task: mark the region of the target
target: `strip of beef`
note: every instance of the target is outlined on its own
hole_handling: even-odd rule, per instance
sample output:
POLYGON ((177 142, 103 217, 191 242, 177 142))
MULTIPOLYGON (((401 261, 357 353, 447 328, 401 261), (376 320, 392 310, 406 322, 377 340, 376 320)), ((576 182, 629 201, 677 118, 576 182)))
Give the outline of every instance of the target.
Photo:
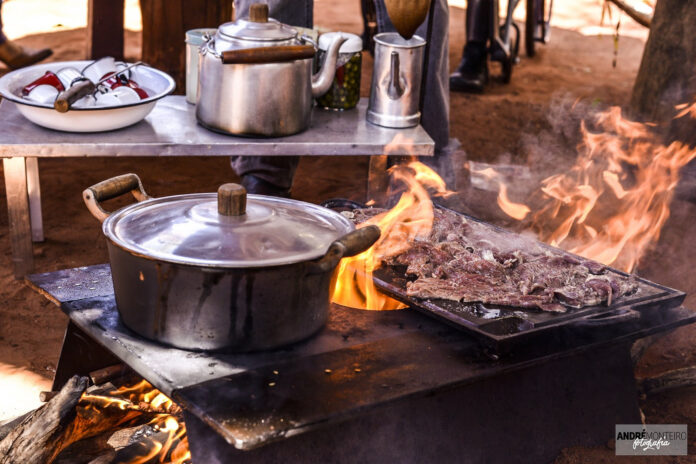
MULTIPOLYGON (((421 298, 431 298, 539 309, 544 311, 563 312, 569 307, 578 308, 603 304, 610 305, 620 297, 632 293, 637 287, 633 278, 607 272, 607 268, 601 264, 558 251, 551 251, 534 240, 498 230, 486 225, 467 220, 462 216, 446 210, 435 209, 433 227, 427 239, 414 241, 406 252, 383 259, 383 266, 406 266, 406 275, 416 279, 407 284, 407 296, 421 298)), ((353 219, 357 221, 375 215, 370 210, 357 210, 353 219)))
POLYGON ((470 275, 469 279, 460 276, 457 282, 450 280, 431 278, 423 278, 407 284, 407 295, 422 298, 436 298, 468 302, 480 302, 486 304, 504 305, 532 309, 536 308, 556 312, 563 312, 567 311, 562 305, 554 304, 553 298, 547 295, 522 295, 515 292, 513 288, 494 288, 485 280, 476 275, 470 275))

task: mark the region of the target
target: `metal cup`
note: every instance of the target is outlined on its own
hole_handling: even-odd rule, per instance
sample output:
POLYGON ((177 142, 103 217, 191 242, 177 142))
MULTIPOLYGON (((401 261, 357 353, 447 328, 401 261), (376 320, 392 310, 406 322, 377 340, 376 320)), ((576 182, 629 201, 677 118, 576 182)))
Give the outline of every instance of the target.
POLYGON ((126 75, 122 74, 116 75, 109 79, 104 82, 104 86, 105 85, 113 90, 122 87, 126 87, 131 89, 135 91, 138 95, 140 99, 145 99, 149 97, 148 93, 143 89, 134 81, 125 76, 126 75))
POLYGON ((374 37, 375 43, 375 55, 370 97, 367 114, 367 121, 377 125, 393 128, 402 128, 415 126, 419 123, 421 114, 419 108, 423 61, 426 41, 420 37, 415 35, 407 41, 397 33, 379 33, 374 37))
POLYGON ((65 89, 70 88, 73 84, 86 78, 82 74, 78 69, 71 67, 64 67, 55 73, 65 89))
POLYGON ((88 65, 82 70, 82 74, 96 84, 98 82, 109 74, 117 72, 118 68, 114 58, 112 57, 104 57, 95 61, 94 61, 88 65))
POLYGON ((64 87, 61 81, 57 75, 51 71, 47 71, 45 74, 40 77, 29 84, 22 88, 22 95, 27 96, 37 87, 45 85, 51 86, 55 88, 59 91, 63 91, 67 87, 64 87))
POLYGON ((103 93, 96 93, 96 106, 117 106, 136 103, 140 101, 140 97, 135 90, 127 86, 121 86, 103 93))
POLYGON ((52 105, 58 95, 59 91, 55 86, 47 84, 43 84, 35 87, 27 94, 25 98, 38 103, 47 104, 52 105))

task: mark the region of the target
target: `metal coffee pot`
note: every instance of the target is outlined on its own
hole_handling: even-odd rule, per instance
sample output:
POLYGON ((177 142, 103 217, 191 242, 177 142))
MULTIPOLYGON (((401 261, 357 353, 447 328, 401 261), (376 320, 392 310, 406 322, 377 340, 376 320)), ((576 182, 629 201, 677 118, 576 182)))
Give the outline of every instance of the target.
POLYGON ((299 37, 296 29, 268 18, 268 6, 264 4, 252 4, 248 19, 242 19, 221 25, 214 37, 209 38, 200 49, 198 92, 196 114, 199 123, 213 130, 236 135, 271 136, 284 136, 299 132, 309 127, 313 98, 325 94, 333 82, 339 48, 346 38, 338 34, 328 48, 325 63, 315 76, 312 72, 315 45, 307 38, 299 37))
POLYGON ((386 127, 401 128, 416 126, 419 122, 421 114, 419 108, 423 61, 426 41, 420 37, 415 35, 407 40, 397 33, 382 33, 375 36, 375 54, 370 97, 367 114, 367 120, 374 124, 386 127))

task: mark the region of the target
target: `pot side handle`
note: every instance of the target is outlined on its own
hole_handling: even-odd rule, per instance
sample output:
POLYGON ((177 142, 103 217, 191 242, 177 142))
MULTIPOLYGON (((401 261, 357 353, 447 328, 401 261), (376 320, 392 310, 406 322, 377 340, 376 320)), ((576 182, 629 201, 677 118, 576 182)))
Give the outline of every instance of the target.
POLYGON ((286 46, 264 47, 224 51, 221 54, 222 64, 256 64, 285 62, 310 58, 314 57, 315 51, 314 47, 310 45, 288 45, 286 46))
POLYGON ((324 256, 316 261, 310 262, 309 274, 328 272, 335 268, 343 257, 348 257, 356 255, 363 252, 369 248, 379 239, 381 232, 378 226, 374 225, 370 225, 350 232, 332 243, 324 256))
POLYGON ((111 213, 103 209, 100 202, 115 198, 128 192, 131 192, 137 201, 143 201, 151 198, 145 191, 139 178, 135 173, 128 173, 105 180, 83 190, 83 199, 88 209, 94 217, 103 222, 111 213))

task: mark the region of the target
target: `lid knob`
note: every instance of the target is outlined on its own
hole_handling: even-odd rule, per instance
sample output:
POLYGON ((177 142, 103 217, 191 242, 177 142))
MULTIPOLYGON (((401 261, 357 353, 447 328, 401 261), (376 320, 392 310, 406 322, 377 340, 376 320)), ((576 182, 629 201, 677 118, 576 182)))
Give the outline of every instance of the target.
POLYGON ((269 14, 269 9, 267 4, 263 3, 254 3, 250 5, 249 14, 249 20, 253 22, 262 23, 268 22, 269 14))
POLYGON ((246 202, 247 192, 245 188, 241 185, 233 183, 227 183, 220 186, 217 192, 218 197, 218 214, 225 216, 240 216, 246 214, 246 202))

